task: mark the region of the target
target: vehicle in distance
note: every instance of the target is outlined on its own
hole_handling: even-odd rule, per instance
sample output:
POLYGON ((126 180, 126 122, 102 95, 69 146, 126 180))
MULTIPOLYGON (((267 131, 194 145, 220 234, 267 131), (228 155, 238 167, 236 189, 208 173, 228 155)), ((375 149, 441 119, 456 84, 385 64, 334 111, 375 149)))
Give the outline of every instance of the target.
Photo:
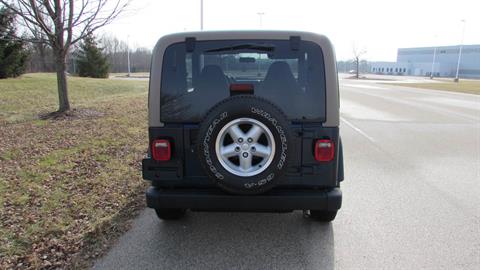
POLYGON ((288 212, 295 210, 304 210, 307 216, 317 220, 328 222, 334 219, 341 206, 342 196, 340 184, 343 179, 342 143, 339 134, 339 102, 338 83, 334 50, 329 40, 324 36, 312 33, 287 31, 221 31, 217 32, 194 32, 173 34, 162 37, 157 43, 153 52, 150 75, 148 108, 149 134, 149 155, 143 161, 143 178, 152 182, 146 193, 148 206, 155 209, 160 219, 177 219, 182 217, 186 210, 288 212))

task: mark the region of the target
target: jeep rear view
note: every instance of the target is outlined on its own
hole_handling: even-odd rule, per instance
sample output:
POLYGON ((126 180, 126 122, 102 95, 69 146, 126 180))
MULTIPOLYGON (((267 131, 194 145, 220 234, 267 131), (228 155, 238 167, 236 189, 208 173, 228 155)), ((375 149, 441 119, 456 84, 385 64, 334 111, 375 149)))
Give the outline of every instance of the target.
POLYGON ((161 38, 154 49, 151 66, 149 90, 149 155, 143 161, 143 178, 152 182, 146 193, 148 206, 155 209, 160 219, 179 219, 188 211, 233 211, 286 212, 302 210, 311 218, 327 222, 333 220, 341 206, 342 196, 339 183, 343 180, 343 167, 342 146, 339 134, 339 99, 335 57, 332 45, 325 36, 303 32, 271 31, 224 31, 220 32, 193 32, 168 35, 161 38))

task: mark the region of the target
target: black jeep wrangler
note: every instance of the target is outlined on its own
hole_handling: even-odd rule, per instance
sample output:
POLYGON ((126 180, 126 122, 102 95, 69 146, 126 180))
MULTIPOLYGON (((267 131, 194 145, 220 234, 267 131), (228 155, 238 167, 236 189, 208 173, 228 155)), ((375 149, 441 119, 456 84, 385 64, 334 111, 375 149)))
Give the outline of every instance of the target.
POLYGON ((339 135, 339 96, 335 57, 332 45, 325 36, 303 32, 279 31, 224 31, 220 32, 193 32, 168 35, 161 38, 154 49, 151 66, 149 90, 149 155, 143 162, 143 178, 152 182, 146 193, 148 206, 155 209, 159 219, 177 219, 182 217, 187 209, 207 211, 254 211, 285 212, 301 210, 313 219, 329 222, 333 220, 341 206, 342 194, 339 187, 343 177, 342 145, 339 135))

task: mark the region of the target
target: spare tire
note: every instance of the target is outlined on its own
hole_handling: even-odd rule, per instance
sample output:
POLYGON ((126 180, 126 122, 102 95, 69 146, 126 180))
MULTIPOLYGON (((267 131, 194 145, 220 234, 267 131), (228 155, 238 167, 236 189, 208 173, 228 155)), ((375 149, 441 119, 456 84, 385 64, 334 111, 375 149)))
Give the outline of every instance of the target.
POLYGON ((239 95, 228 98, 215 105, 207 114, 200 126, 197 141, 198 158, 207 175, 220 187, 226 191, 238 194, 256 194, 264 192, 277 185, 287 168, 288 152, 288 144, 290 140, 289 127, 287 119, 281 110, 265 99, 254 96, 239 95))

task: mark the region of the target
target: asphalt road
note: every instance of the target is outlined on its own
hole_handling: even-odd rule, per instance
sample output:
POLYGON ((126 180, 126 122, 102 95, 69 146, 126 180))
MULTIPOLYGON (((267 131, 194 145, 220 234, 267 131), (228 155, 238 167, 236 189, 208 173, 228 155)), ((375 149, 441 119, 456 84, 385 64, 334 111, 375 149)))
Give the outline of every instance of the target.
POLYGON ((185 220, 167 223, 158 220, 152 210, 147 209, 134 221, 133 228, 123 236, 107 255, 96 262, 94 269, 361 269, 369 268, 381 269, 480 269, 480 96, 396 87, 366 82, 341 80, 341 135, 344 143, 345 177, 342 187, 344 196, 343 207, 332 224, 320 224, 302 218, 301 212, 286 214, 214 213, 189 213, 185 220))

